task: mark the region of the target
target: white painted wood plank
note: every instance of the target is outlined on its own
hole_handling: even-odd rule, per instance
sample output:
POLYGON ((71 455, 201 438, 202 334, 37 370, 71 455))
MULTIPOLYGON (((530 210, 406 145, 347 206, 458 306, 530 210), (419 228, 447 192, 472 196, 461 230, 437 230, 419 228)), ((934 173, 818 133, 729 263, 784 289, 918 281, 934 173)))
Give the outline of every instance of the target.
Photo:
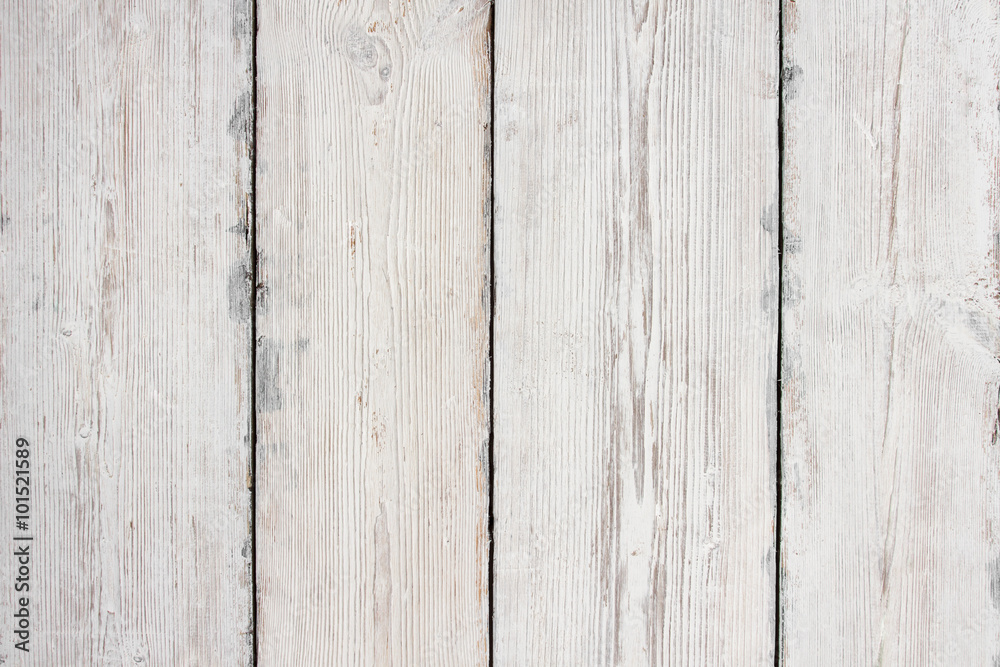
POLYGON ((496 585, 496 665, 760 665, 773 663, 777 303, 777 2, 606 2, 504 0, 496 6, 496 314, 495 327, 496 585))
POLYGON ((0 487, 0 661, 20 665, 247 665, 252 658, 249 465, 250 389, 249 251, 247 230, 250 171, 247 125, 251 85, 248 3, 208 0, 200 2, 56 3, 4 1, 0 14, 0 467, 4 480, 0 487), (29 603, 31 619, 30 654, 13 648, 14 568, 12 536, 33 535, 29 603), (14 443, 18 437, 31 442, 31 530, 14 530, 14 443))
POLYGON ((260 2, 258 208, 259 212, 258 381, 258 499, 259 644, 261 665, 483 665, 487 663, 488 453, 488 268, 489 258, 487 141, 489 130, 488 4, 484 1, 292 2, 260 2))
POLYGON ((997 404, 1000 379, 998 324, 998 205, 1000 142, 997 82, 1000 78, 1000 9, 990 0, 949 1, 823 2, 785 2, 785 256, 783 354, 782 655, 786 665, 996 665, 1000 651, 1000 572, 997 404))

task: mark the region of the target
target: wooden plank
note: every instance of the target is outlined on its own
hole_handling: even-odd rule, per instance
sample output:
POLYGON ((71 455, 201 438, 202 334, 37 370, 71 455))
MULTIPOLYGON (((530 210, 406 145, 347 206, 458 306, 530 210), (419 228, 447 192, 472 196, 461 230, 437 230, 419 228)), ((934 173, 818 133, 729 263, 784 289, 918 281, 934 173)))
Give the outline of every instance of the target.
POLYGON ((485 665, 488 658, 488 265, 489 7, 487 1, 394 0, 386 3, 261 1, 258 44, 259 144, 257 181, 259 214, 258 381, 258 526, 259 644, 261 665, 485 665))
POLYGON ((997 4, 988 0, 871 3, 854 0, 839 3, 785 2, 785 248, 783 353, 782 654, 787 665, 997 665, 1000 642, 1000 573, 998 455, 998 246, 1000 23, 997 4))
POLYGON ((245 665, 252 660, 249 461, 250 361, 248 202, 250 168, 247 126, 251 84, 248 3, 214 0, 179 4, 141 0, 125 4, 6 2, 0 14, 0 465, 4 479, 0 501, 0 662, 22 665, 158 664, 245 665), (28 531, 14 528, 14 451, 18 437, 29 442, 31 468, 28 531), (14 593, 13 536, 31 535, 30 591, 14 593), (14 647, 13 620, 16 598, 28 597, 31 628, 27 655, 14 647))
POLYGON ((496 523, 496 665, 772 664, 773 642, 777 312, 777 4, 773 2, 536 2, 509 0, 496 6, 496 255, 495 388, 496 523))

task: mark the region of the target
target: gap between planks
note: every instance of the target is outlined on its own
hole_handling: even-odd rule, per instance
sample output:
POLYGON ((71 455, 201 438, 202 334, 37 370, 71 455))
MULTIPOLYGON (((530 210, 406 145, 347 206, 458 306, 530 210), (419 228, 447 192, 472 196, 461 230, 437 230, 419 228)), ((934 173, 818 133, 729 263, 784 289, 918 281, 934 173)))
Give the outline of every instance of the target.
POLYGON ((494 489, 495 485, 494 422, 495 411, 494 390, 494 352, 496 288, 495 281, 495 201, 493 187, 493 179, 495 160, 495 89, 496 73, 495 50, 495 2, 491 1, 489 11, 488 40, 490 77, 489 124, 489 163, 487 167, 489 178, 489 190, 487 194, 489 199, 490 217, 488 235, 490 246, 489 253, 488 276, 490 300, 489 307, 488 342, 489 383, 488 396, 489 403, 488 416, 488 468, 487 533, 488 545, 487 604, 488 608, 487 631, 488 651, 487 664, 491 667, 495 664, 494 627, 495 597, 495 546, 494 489))
POLYGON ((250 239, 250 271, 251 355, 251 395, 250 454, 249 458, 251 486, 250 493, 251 571, 251 625, 253 634, 251 660, 254 667, 258 665, 258 581, 256 494, 257 480, 257 338, 258 268, 257 229, 257 136, 258 102, 257 51, 258 37, 258 0, 252 0, 250 24, 251 36, 251 112, 249 145, 250 159, 250 239))
POLYGON ((784 55, 784 0, 779 0, 777 24, 778 109, 777 114, 777 197, 778 201, 777 222, 777 261, 778 265, 777 288, 777 323, 775 436, 775 521, 774 606, 774 667, 781 667, 781 592, 782 540, 782 407, 783 353, 784 253, 784 102, 785 80, 784 55))

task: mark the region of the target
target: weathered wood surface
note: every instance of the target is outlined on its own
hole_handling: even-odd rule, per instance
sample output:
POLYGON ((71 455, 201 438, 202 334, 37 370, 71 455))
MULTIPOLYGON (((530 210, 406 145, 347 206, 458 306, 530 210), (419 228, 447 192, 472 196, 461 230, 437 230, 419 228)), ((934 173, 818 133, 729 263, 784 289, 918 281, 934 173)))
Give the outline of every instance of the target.
POLYGON ((259 2, 258 212, 259 258, 257 370, 258 439, 257 532, 260 661, 266 665, 485 665, 488 658, 488 452, 489 238, 488 175, 489 99, 488 4, 484 2, 280 2, 259 2))
POLYGON ((496 311, 495 328, 496 585, 495 652, 497 665, 760 665, 773 663, 777 315, 778 7, 776 2, 641 3, 507 0, 496 5, 495 228, 496 311))
POLYGON ((247 233, 250 173, 247 126, 251 84, 248 3, 207 0, 200 2, 61 3, 5 2, 0 10, 0 470, 5 481, 0 485, 0 662, 22 665, 247 665, 252 660, 249 463, 250 391, 249 247, 247 233), (27 656, 13 648, 14 574, 13 529, 13 449, 19 436, 30 441, 32 502, 31 641, 27 656))
POLYGON ((33 665, 139 664, 251 665, 294 665, 489 665, 530 665, 771 665, 859 665, 1000 665, 1000 8, 991 0, 783 1, 784 57, 779 68, 778 2, 504 0, 496 4, 496 97, 492 103, 488 0, 259 0, 256 92, 252 80, 254 3, 247 0, 62 4, 9 1, 0 8, 0 473, 12 481, 17 437, 33 450, 30 530, 15 529, 12 482, 0 485, 0 663, 33 665), (14 650, 14 536, 32 540, 31 654, 14 650), (779 205, 784 211, 781 557, 775 574, 779 205), (495 582, 489 591, 490 293, 494 289, 495 582), (778 72, 783 76, 784 200, 778 203, 778 72), (251 427, 256 404, 256 565, 251 527, 251 427), (256 179, 257 286, 251 286, 254 228, 252 174, 256 179), (251 173, 251 130, 257 118, 257 174, 251 173), (257 627, 251 592, 257 568, 257 627))
POLYGON ((988 0, 892 2, 785 2, 785 117, 783 393, 782 654, 786 665, 996 665, 1000 651, 1000 573, 998 457, 998 208, 1000 7, 988 0))

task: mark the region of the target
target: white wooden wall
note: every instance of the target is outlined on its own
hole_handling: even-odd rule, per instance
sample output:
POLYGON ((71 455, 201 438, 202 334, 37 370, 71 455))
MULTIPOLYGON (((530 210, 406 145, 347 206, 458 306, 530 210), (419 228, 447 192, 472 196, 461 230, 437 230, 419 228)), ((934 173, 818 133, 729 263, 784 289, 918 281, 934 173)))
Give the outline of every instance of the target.
POLYGON ((0 665, 419 665, 436 666, 727 665, 1000 665, 1000 6, 992 0, 240 0, 0 1, 0 665), (15 648, 15 538, 31 536, 31 652, 15 648), (17 438, 31 443, 30 529, 15 525, 14 482, 17 438))

